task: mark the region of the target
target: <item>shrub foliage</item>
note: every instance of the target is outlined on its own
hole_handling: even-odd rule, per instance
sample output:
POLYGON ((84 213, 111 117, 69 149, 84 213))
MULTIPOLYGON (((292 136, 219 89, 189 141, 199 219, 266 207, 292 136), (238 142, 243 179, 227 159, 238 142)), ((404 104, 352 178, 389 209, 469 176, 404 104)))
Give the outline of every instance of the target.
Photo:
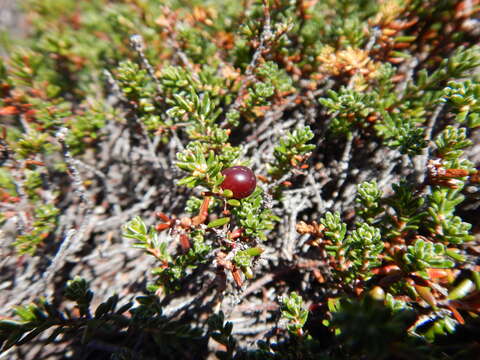
POLYGON ((220 359, 402 359, 473 358, 478 352, 480 298, 479 223, 480 48, 477 44, 479 1, 424 0, 266 0, 242 1, 150 0, 22 0, 27 35, 20 39, 3 36, 0 41, 6 55, 0 62, 0 161, 1 286, 0 351, 20 358, 199 359, 213 354, 220 359), (257 175, 257 188, 249 197, 238 199, 221 187, 224 169, 235 165, 249 166, 257 175))

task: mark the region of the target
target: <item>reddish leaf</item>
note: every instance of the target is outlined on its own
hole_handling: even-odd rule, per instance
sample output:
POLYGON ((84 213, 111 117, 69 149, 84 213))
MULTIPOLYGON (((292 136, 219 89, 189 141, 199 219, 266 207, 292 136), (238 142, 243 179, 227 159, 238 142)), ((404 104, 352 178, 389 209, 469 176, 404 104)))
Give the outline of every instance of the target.
POLYGON ((11 115, 18 114, 19 112, 17 108, 18 107, 12 106, 7 106, 5 107, 0 109, 0 115, 11 115))
POLYGON ((191 247, 189 239, 189 236, 186 234, 180 234, 180 244, 183 250, 183 251, 187 251, 191 247))
POLYGON ((162 231, 170 227, 170 223, 164 223, 156 225, 155 229, 157 230, 155 231, 162 231))

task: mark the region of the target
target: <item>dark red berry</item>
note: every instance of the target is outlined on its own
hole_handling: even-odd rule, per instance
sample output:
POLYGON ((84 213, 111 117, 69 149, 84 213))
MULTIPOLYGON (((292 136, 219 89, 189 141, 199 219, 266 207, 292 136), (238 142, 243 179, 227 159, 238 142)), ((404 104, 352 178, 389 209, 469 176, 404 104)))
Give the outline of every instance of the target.
POLYGON ((231 190, 233 193, 233 197, 237 199, 241 199, 247 197, 252 194, 256 187, 256 179, 255 175, 252 170, 247 167, 243 166, 232 166, 234 167, 227 168, 222 171, 222 175, 226 176, 220 187, 225 190, 231 190))

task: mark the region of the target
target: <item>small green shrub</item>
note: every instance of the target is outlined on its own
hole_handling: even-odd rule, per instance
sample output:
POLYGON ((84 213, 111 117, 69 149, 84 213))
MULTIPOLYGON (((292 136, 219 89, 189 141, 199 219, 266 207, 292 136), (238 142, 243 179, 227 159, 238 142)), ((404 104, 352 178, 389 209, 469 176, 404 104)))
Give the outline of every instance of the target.
POLYGON ((478 253, 480 85, 479 80, 480 52, 475 18, 480 10, 476 1, 363 0, 164 1, 144 0, 22 0, 21 4, 27 35, 22 38, 2 36, 1 45, 6 55, 0 62, 0 216, 1 286, 0 352, 13 358, 196 359, 212 356, 222 359, 473 359, 478 352, 480 273, 478 253), (226 168, 247 165, 256 175, 256 190, 242 198, 224 186, 226 168))

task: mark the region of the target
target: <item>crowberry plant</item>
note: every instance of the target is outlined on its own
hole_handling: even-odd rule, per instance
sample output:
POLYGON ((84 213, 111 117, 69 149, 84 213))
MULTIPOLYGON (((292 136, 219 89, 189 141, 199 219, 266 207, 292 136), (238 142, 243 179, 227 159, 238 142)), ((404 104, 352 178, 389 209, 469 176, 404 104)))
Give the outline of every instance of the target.
POLYGON ((478 23, 480 4, 478 0, 332 0, 318 1, 296 0, 209 1, 183 0, 20 0, 0 9, 0 255, 0 357, 12 359, 72 358, 77 359, 406 359, 474 359, 478 354, 480 295, 479 228, 480 140, 480 55, 478 23))

